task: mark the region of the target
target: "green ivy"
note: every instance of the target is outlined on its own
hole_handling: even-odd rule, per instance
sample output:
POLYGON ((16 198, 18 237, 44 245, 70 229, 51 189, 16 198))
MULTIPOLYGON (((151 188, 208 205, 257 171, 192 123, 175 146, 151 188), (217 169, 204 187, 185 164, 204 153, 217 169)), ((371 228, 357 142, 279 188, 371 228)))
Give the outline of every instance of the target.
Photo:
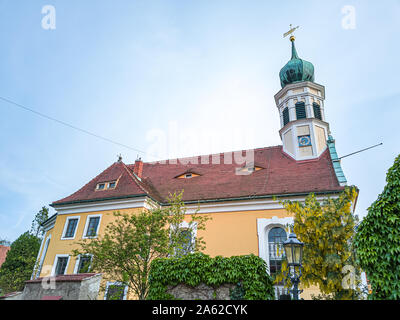
POLYGON ((182 284, 195 287, 202 283, 212 287, 216 288, 223 284, 236 284, 240 283, 244 293, 243 299, 248 300, 269 300, 274 299, 273 281, 267 272, 267 266, 264 260, 252 254, 251 255, 227 257, 218 256, 213 258, 202 253, 193 253, 180 258, 166 258, 156 259, 152 262, 149 277, 149 288, 148 300, 173 300, 176 298, 167 292, 167 287, 182 284))
POLYGON ((400 299, 400 154, 395 160, 394 164, 388 171, 386 179, 387 183, 383 191, 378 198, 368 209, 368 214, 359 225, 356 236, 355 242, 355 246, 360 264, 366 273, 372 289, 372 293, 369 298, 372 299, 392 299, 396 300, 400 299))

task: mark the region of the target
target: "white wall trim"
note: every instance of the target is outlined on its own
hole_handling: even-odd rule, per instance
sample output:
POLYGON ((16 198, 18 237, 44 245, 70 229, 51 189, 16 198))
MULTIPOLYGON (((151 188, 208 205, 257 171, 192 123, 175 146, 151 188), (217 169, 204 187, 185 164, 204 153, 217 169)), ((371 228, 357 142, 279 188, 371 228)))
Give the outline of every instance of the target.
POLYGON ((268 267, 268 273, 269 271, 269 255, 268 236, 268 231, 274 227, 283 227, 286 231, 286 225, 293 224, 294 220, 292 217, 279 218, 275 216, 269 219, 267 218, 257 218, 257 229, 259 245, 258 244, 259 250, 259 256, 267 263, 268 267))
MULTIPOLYGON (((307 196, 289 196, 287 197, 280 197, 279 200, 267 199, 243 200, 233 201, 229 201, 221 203, 204 203, 200 204, 200 209, 201 210, 197 211, 198 207, 197 204, 186 204, 186 214, 192 214, 196 212, 201 213, 235 212, 246 211, 273 210, 271 209, 284 209, 283 205, 278 201, 283 201, 287 200, 304 202, 306 197, 307 196)), ((323 197, 321 196, 317 196, 317 199, 321 200, 328 197, 328 195, 323 197)), ((335 197, 332 193, 331 197, 335 197)))
POLYGON ((80 216, 69 216, 68 218, 67 216, 64 226, 63 231, 61 235, 61 240, 74 240, 76 235, 80 220, 80 216), (65 237, 65 233, 66 233, 69 222, 69 220, 73 220, 71 219, 78 219, 78 221, 75 228, 74 232, 73 237, 65 237))
POLYGON ((43 266, 44 260, 46 258, 47 252, 51 238, 51 233, 47 238, 44 245, 43 250, 41 253, 40 263, 39 264, 36 275, 36 278, 39 277, 43 266))
POLYGON ((125 286, 124 291, 123 301, 124 299, 125 301, 127 297, 128 285, 125 284, 121 282, 114 282, 108 281, 106 284, 106 288, 104 296, 104 299, 105 301, 108 293, 108 289, 110 285, 123 285, 125 286))
POLYGON ((190 229, 191 231, 191 240, 192 248, 193 248, 191 252, 192 254, 194 251, 194 247, 197 236, 197 222, 193 222, 190 227, 189 222, 184 221, 180 223, 179 228, 190 229))
MULTIPOLYGON (((200 205, 196 204, 185 204, 186 210, 186 214, 193 214, 197 212, 202 214, 209 213, 228 212, 251 211, 268 210, 277 209, 281 209, 284 207, 278 201, 271 198, 266 198, 262 199, 256 199, 252 200, 248 199, 240 200, 229 200, 222 202, 218 202, 200 203, 200 205), (199 208, 199 211, 196 210, 199 208)), ((305 196, 290 196, 286 197, 280 197, 279 200, 303 201, 305 200, 305 196)), ((317 199, 321 200, 329 196, 333 197, 335 195, 331 194, 323 197, 317 195, 317 199)), ((109 204, 110 208, 106 210, 117 210, 121 208, 116 206, 117 207, 112 207, 112 204, 109 204)), ((91 211, 86 208, 80 212, 86 212, 91 211)), ((65 211, 59 214, 70 214, 65 211)), ((152 202, 148 202, 149 206, 152 202)))
POLYGON ((83 203, 58 206, 56 204, 54 207, 59 215, 65 214, 69 214, 89 212, 99 211, 116 210, 131 208, 139 208, 143 207, 149 209, 155 205, 146 197, 139 197, 130 199, 107 201, 102 201, 87 203, 83 203))
POLYGON ((42 249, 44 250, 44 246, 45 247, 47 242, 51 235, 50 236, 46 238, 45 235, 43 238, 41 242, 41 243, 35 263, 34 268, 34 269, 31 276, 31 280, 37 277, 38 276, 37 273, 39 272, 42 261, 43 252, 42 249), (39 261, 40 258, 40 263, 39 261), (37 270, 36 268, 37 266, 37 270))
POLYGON ((82 239, 92 238, 96 238, 97 237, 101 222, 102 214, 94 214, 92 215, 88 215, 86 219, 84 230, 82 235, 82 239), (96 218, 94 217, 98 217, 100 218, 98 223, 96 232, 96 236, 92 236, 88 237, 86 235, 89 224, 90 218, 96 218))
POLYGON ((91 258, 91 262, 89 268, 90 269, 92 261, 93 255, 91 254, 83 254, 85 255, 80 254, 76 257, 75 262, 75 264, 73 274, 78 274, 78 269, 81 257, 84 256, 90 256, 91 258))
POLYGON ((67 274, 68 266, 71 259, 71 258, 69 254, 56 254, 53 264, 52 270, 51 272, 51 276, 55 276, 55 274, 57 263, 59 257, 66 257, 68 258, 66 267, 65 268, 65 273, 63 274, 67 274))

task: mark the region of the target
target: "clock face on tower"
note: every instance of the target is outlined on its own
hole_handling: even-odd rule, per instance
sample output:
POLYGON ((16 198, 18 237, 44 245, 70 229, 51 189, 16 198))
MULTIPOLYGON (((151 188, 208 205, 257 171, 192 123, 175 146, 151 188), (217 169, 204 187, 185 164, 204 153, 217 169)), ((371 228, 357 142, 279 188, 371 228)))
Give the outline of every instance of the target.
POLYGON ((311 140, 309 135, 305 135, 307 136, 299 136, 298 139, 299 147, 310 146, 311 146, 311 140))

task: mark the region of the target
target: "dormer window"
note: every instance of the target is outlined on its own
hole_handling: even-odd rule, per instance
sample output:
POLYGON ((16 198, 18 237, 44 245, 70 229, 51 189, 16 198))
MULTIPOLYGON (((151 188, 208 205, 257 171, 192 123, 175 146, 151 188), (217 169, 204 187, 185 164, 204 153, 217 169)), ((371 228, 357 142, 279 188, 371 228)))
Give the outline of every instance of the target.
POLYGON ((96 191, 106 190, 111 189, 115 189, 117 182, 118 181, 109 181, 111 182, 106 182, 98 183, 96 187, 96 191))
POLYGON ((249 165, 251 166, 240 167, 242 168, 236 168, 236 174, 239 175, 249 175, 264 168, 257 166, 249 165))
POLYGON ((114 189, 116 187, 116 183, 114 180, 112 183, 111 181, 108 185, 108 189, 114 189))
POLYGON ((180 175, 175 177, 175 178, 182 179, 190 179, 201 175, 193 172, 187 172, 185 173, 180 175))
POLYGON ((105 188, 105 183, 100 183, 98 184, 96 189, 99 190, 104 190, 105 188))

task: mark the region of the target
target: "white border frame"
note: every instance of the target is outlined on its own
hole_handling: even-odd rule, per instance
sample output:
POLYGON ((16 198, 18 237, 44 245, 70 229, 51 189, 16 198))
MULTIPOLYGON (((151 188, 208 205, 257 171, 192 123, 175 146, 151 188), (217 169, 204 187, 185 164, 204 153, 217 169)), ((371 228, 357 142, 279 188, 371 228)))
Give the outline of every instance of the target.
POLYGON ((82 235, 82 239, 95 238, 98 236, 101 222, 102 214, 92 214, 94 215, 89 215, 87 216, 85 225, 84 230, 82 235), (96 218, 94 217, 98 217, 100 218, 99 221, 96 232, 96 235, 94 236, 86 236, 87 230, 87 229, 89 225, 90 218, 96 218))
POLYGON ((179 224, 179 228, 186 229, 187 229, 191 230, 192 235, 191 236, 191 241, 192 247, 193 249, 189 252, 192 253, 194 252, 194 249, 195 241, 197 237, 197 222, 193 222, 192 225, 192 227, 190 227, 188 222, 186 221, 184 221, 179 224))
POLYGON ((55 205, 54 207, 59 215, 67 214, 82 213, 98 211, 106 211, 111 210, 113 211, 122 209, 139 208, 143 208, 150 209, 154 207, 153 201, 145 196, 143 197, 137 197, 129 199, 116 200, 106 201, 96 201, 85 203, 79 203, 64 205, 55 205))
POLYGON ((75 264, 73 274, 78 274, 78 267, 80 263, 80 260, 82 256, 90 256, 91 260, 89 267, 89 272, 92 264, 93 254, 83 254, 85 255, 79 254, 75 260, 75 264))
POLYGON ((56 276, 55 273, 58 261, 58 258, 66 257, 68 258, 67 263, 65 269, 65 273, 62 275, 66 275, 67 273, 68 268, 70 260, 71 260, 71 256, 68 254, 56 254, 53 264, 52 270, 51 272, 51 276, 56 276))
POLYGON ((41 246, 39 250, 34 269, 34 272, 32 273, 31 280, 34 279, 38 278, 40 276, 41 270, 43 266, 44 260, 46 256, 49 245, 51 239, 51 235, 50 233, 48 237, 44 237, 41 243, 41 246), (36 267, 37 265, 37 269, 35 269, 36 267), (40 257, 40 261, 39 259, 40 257))
POLYGON ((110 285, 123 285, 125 286, 124 291, 123 301, 124 299, 125 301, 127 297, 128 285, 125 284, 121 282, 115 281, 117 282, 107 281, 106 285, 106 289, 104 294, 104 298, 102 299, 107 300, 106 297, 107 297, 108 289, 110 285))
MULTIPOLYGON (((269 254, 268 237, 268 233, 272 228, 276 227, 280 227, 286 229, 286 225, 295 223, 293 217, 279 218, 275 216, 269 219, 267 218, 257 218, 257 229, 259 245, 259 256, 267 263, 268 267, 268 274, 269 272, 269 254)), ((288 231, 287 234, 288 237, 288 231)))
POLYGON ((67 216, 64 226, 63 231, 61 236, 61 240, 74 240, 76 235, 80 220, 80 216, 69 216, 68 218, 67 216), (69 220, 73 220, 74 219, 78 219, 78 221, 75 228, 74 232, 73 237, 65 237, 65 233, 67 230, 69 222, 69 220))

